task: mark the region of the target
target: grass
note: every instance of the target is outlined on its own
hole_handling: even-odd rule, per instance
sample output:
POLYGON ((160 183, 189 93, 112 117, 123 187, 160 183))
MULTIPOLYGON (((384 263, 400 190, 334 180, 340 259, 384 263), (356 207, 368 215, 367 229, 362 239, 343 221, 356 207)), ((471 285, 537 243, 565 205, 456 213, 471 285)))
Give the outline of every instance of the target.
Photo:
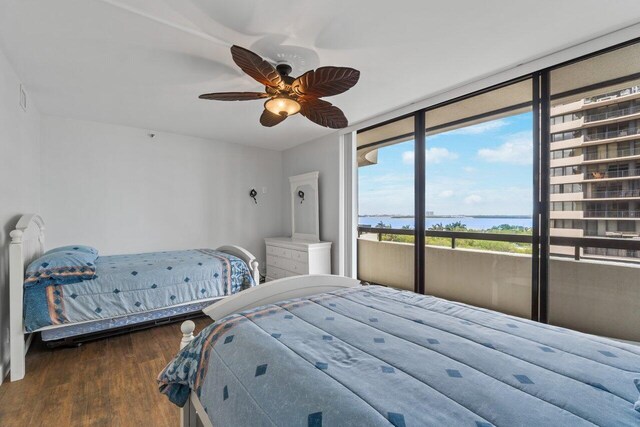
MULTIPOLYGON (((486 240, 464 239, 456 239, 456 247, 487 251, 514 253, 523 254, 532 254, 532 249, 531 244, 506 242, 486 240)), ((475 232, 491 234, 503 234, 532 235, 532 229, 527 227, 517 226, 513 226, 505 224, 484 230, 469 229, 463 224, 459 222, 455 222, 447 225, 437 224, 429 228, 429 230, 457 231, 464 232, 475 232)), ((386 234, 382 233, 382 241, 386 241, 404 243, 414 244, 415 240, 414 236, 406 235, 386 234)), ((426 244, 434 246, 451 247, 451 239, 443 237, 426 237, 426 244)), ((380 222, 375 228, 392 228, 380 222)), ((410 229, 405 226, 404 229, 410 229)))

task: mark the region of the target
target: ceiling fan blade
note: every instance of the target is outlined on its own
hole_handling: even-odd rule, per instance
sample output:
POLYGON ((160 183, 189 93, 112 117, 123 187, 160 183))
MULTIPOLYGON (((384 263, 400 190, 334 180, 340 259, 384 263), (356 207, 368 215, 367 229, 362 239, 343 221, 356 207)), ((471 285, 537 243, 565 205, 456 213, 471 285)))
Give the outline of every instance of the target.
POLYGON ((268 127, 272 127, 284 121, 288 117, 285 115, 280 115, 272 113, 265 109, 262 114, 260 118, 260 122, 263 126, 268 127))
POLYGON ((258 92, 224 92, 220 93, 215 93, 203 94, 199 96, 199 99, 203 99, 225 101, 238 101, 255 100, 269 97, 268 93, 258 92))
POLYGON ((284 88, 284 83, 278 71, 268 62, 255 53, 234 44, 231 48, 231 52, 234 62, 247 74, 263 85, 278 88, 284 88))
POLYGON ((352 68, 344 67, 332 67, 321 67, 315 70, 311 70, 294 80, 292 84, 292 90, 299 95, 310 96, 317 98, 336 95, 345 92, 356 84, 359 80, 360 72, 352 68))
POLYGON ((300 113, 307 118, 317 124, 326 127, 334 129, 340 129, 348 126, 348 121, 342 111, 337 107, 326 101, 318 99, 305 97, 299 100, 301 106, 300 113))

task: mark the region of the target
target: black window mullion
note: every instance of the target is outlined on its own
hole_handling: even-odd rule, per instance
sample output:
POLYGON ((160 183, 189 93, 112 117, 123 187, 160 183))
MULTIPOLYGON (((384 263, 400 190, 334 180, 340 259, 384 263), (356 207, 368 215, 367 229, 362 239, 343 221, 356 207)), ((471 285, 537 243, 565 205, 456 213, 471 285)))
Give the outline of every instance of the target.
POLYGON ((549 70, 543 70, 540 74, 540 160, 539 180, 540 184, 540 258, 539 281, 539 322, 548 323, 548 296, 549 274, 550 236, 550 120, 550 74, 549 70))
POLYGON ((415 195, 414 199, 415 205, 415 210, 414 214, 415 222, 415 241, 414 286, 416 293, 425 294, 425 212, 426 208, 425 203, 425 186, 426 177, 425 173, 426 165, 426 154, 425 111, 419 111, 415 113, 414 122, 414 147, 414 151, 415 195))
POLYGON ((532 229, 532 251, 531 302, 531 319, 536 321, 539 320, 539 302, 540 244, 540 149, 540 77, 539 73, 535 73, 532 78, 533 124, 532 122, 533 142, 533 196, 532 229))

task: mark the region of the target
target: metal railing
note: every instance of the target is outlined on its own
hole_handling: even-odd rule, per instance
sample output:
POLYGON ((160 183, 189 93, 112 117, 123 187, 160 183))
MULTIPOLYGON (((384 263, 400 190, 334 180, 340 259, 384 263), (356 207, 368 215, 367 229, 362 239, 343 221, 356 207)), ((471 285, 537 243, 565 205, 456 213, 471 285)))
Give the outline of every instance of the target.
MULTIPOLYGON (((588 248, 592 248, 631 251, 640 251, 640 239, 597 237, 578 237, 550 236, 550 245, 574 247, 574 259, 579 260, 581 256, 581 249, 588 248)), ((451 248, 455 250, 457 240, 475 240, 494 241, 532 244, 532 235, 505 234, 477 232, 434 230, 425 230, 425 237, 442 237, 451 239, 451 248)), ((365 233, 378 234, 378 241, 382 241, 383 235, 404 235, 415 236, 415 230, 411 229, 398 229, 362 226, 358 226, 358 237, 365 233)), ((638 217, 640 217, 640 211, 638 211, 638 217)))
POLYGON ((640 218, 640 211, 634 210, 587 210, 583 212, 585 218, 640 218))
POLYGON ((640 189, 634 189, 632 190, 615 190, 595 191, 591 193, 591 198, 619 198, 636 197, 640 197, 640 189))
POLYGON ((615 91, 587 98, 584 99, 584 104, 594 103, 631 95, 640 92, 640 86, 633 86, 633 87, 615 91))
POLYGON ((633 114, 640 113, 640 106, 632 106, 632 107, 610 111, 601 113, 586 115, 584 118, 584 122, 587 123, 591 122, 598 121, 627 116, 633 114))
POLYGON ((636 168, 624 170, 599 171, 593 172, 588 172, 584 173, 584 180, 593 180, 611 178, 619 178, 640 176, 640 169, 636 168))
POLYGON ((600 152, 592 153, 585 153, 584 158, 586 160, 595 160, 608 159, 620 157, 624 157, 640 155, 640 147, 638 148, 634 148, 619 150, 612 152, 598 153, 600 152))
POLYGON ((640 250, 610 249, 612 248, 603 248, 585 247, 583 253, 586 255, 592 255, 608 257, 627 258, 640 258, 640 250))
POLYGON ((630 136, 640 134, 640 129, 624 129, 622 130, 610 131, 598 132, 584 135, 584 142, 587 142, 601 140, 614 138, 630 136))

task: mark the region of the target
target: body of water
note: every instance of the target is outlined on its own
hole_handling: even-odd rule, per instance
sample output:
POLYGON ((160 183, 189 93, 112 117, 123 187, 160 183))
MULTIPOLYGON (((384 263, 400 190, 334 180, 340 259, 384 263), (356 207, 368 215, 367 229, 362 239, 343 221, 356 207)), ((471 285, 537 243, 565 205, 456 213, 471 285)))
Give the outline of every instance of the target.
MULTIPOLYGON (((431 217, 426 219, 426 227, 428 228, 436 224, 440 223, 444 225, 450 224, 456 222, 460 222, 466 225, 468 229, 483 230, 504 224, 515 226, 532 227, 532 218, 504 218, 484 217, 480 218, 466 217, 455 218, 447 217, 431 217)), ((380 222, 389 225, 393 228, 401 228, 406 225, 414 227, 414 218, 397 218, 386 216, 378 217, 359 217, 359 225, 375 227, 380 222)))

